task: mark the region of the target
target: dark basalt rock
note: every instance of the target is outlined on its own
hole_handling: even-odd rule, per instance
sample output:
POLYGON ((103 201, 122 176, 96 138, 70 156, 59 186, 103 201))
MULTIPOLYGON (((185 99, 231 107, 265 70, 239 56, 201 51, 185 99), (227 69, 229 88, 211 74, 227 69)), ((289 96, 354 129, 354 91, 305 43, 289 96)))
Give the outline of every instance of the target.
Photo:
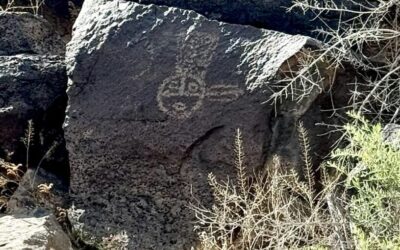
MULTIPOLYGON (((32 1, 28 0, 15 0, 11 1, 7 0, 0 0, 0 6, 6 10, 4 15, 13 15, 15 18, 19 15, 23 15, 26 21, 26 16, 30 14, 36 14, 35 19, 32 19, 30 23, 26 23, 21 27, 30 30, 35 32, 39 31, 37 27, 43 28, 43 24, 38 25, 37 21, 44 22, 45 19, 48 23, 45 25, 50 26, 51 33, 47 36, 53 37, 57 34, 62 37, 63 41, 68 42, 71 36, 72 27, 84 0, 47 0, 41 1, 38 10, 36 7, 32 7, 32 1)), ((0 36, 4 30, 9 34, 15 31, 20 34, 19 28, 21 24, 18 19, 14 19, 10 26, 2 30, 3 23, 0 22, 0 36), (16 24, 15 28, 12 24, 16 24)), ((42 39, 48 39, 45 35, 42 39)), ((37 44, 40 40, 36 40, 37 44)), ((63 46, 63 50, 65 50, 65 46, 63 46)), ((0 54, 2 49, 0 46, 0 54)))
POLYGON ((65 110, 67 102, 66 90, 67 86, 67 79, 64 61, 65 45, 60 36, 55 33, 52 27, 46 20, 28 13, 0 13, 0 153, 0 158, 26 166, 26 149, 21 140, 25 137, 25 131, 28 127, 28 121, 32 119, 35 135, 29 153, 29 167, 35 167, 54 143, 58 145, 42 164, 43 167, 63 178, 67 185, 69 177, 69 168, 62 126, 65 116, 65 110))
POLYGON ((54 143, 58 144, 54 151, 44 163, 41 167, 48 168, 51 172, 56 173, 67 181, 69 176, 69 168, 62 127, 67 99, 65 93, 67 80, 63 58, 56 56, 22 55, 17 55, 13 56, 0 56, 0 158, 7 159, 13 162, 25 164, 26 149, 21 140, 25 137, 25 131, 28 127, 28 121, 33 120, 35 134, 29 155, 30 167, 35 167, 48 150, 54 143))
POLYGON ((309 34, 319 23, 316 21, 312 21, 312 16, 298 12, 287 13, 287 9, 292 5, 292 0, 256 0, 252 1, 244 0, 216 0, 212 1, 194 0, 133 0, 136 2, 144 4, 151 4, 171 6, 186 9, 193 10, 208 17, 209 18, 231 23, 250 25, 257 27, 263 28, 294 34, 309 34))
MULTIPOLYGON (((143 4, 151 4, 171 6, 195 11, 207 17, 208 18, 230 23, 248 25, 293 34, 301 34, 314 36, 318 33, 312 32, 324 24, 310 11, 304 13, 298 9, 294 9, 289 13, 288 8, 292 6, 293 0, 215 0, 211 1, 197 0, 131 0, 143 4)), ((338 17, 328 17, 326 22, 330 23, 329 19, 336 21, 338 17)), ((338 4, 343 4, 349 1, 337 0, 338 4)))
POLYGON ((61 40, 59 35, 55 33, 50 24, 45 20, 32 14, 26 13, 14 13, 0 12, 0 56, 14 55, 23 53, 30 54, 64 55, 65 51, 65 43, 61 40))
MULTIPOLYGON (((76 22, 73 37, 67 48, 67 60, 70 85, 68 89, 69 103, 65 125, 65 132, 71 167, 71 191, 76 207, 86 210, 83 221, 91 233, 101 236, 126 230, 131 240, 129 249, 189 249, 194 240, 192 221, 194 216, 188 206, 193 194, 205 203, 212 201, 206 176, 211 172, 224 179, 235 175, 233 144, 236 128, 242 129, 249 171, 263 167, 266 160, 273 152, 284 153, 288 161, 296 164, 300 159, 296 133, 297 120, 305 118, 312 127, 319 117, 310 118, 306 115, 318 92, 303 103, 290 103, 281 107, 282 114, 275 114, 273 106, 263 104, 270 93, 257 88, 271 83, 281 65, 305 46, 315 44, 308 37, 294 36, 247 26, 227 24, 208 19, 192 11, 162 6, 136 4, 132 2, 88 0, 84 4, 82 11, 76 22)), ((314 107, 311 114, 318 113, 318 108, 314 107)))

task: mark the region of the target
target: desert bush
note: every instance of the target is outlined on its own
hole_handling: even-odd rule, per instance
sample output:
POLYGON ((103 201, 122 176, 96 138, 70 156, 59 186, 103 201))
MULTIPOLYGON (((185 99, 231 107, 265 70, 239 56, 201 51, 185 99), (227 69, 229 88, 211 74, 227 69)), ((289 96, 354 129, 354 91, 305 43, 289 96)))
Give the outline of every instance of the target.
POLYGON ((371 125, 367 120, 357 113, 351 113, 354 122, 344 126, 345 132, 345 136, 349 144, 346 148, 338 149, 332 153, 332 160, 327 163, 345 177, 344 186, 349 194, 352 194, 348 202, 348 209, 351 220, 353 237, 355 238, 355 243, 358 249, 400 249, 400 151, 392 144, 383 140, 381 125, 371 125))
MULTIPOLYGON (((29 119, 27 128, 25 131, 25 136, 21 140, 24 145, 26 150, 25 159, 25 164, 19 164, 17 165, 6 161, 0 158, 0 212, 6 212, 8 203, 11 197, 20 186, 21 182, 27 171, 31 167, 30 162, 30 155, 32 146, 34 146, 34 139, 35 131, 33 122, 29 119)), ((28 176, 30 187, 22 187, 30 192, 38 204, 43 205, 47 204, 50 208, 49 204, 53 203, 53 196, 51 192, 53 185, 52 183, 36 183, 36 178, 43 162, 49 158, 59 144, 54 142, 53 144, 46 152, 37 165, 32 176, 28 176)))
POLYGON ((311 163, 306 129, 299 123, 299 139, 303 149, 302 153, 304 164, 305 177, 301 181, 294 171, 285 170, 280 164, 279 159, 275 157, 273 165, 266 169, 266 174, 252 178, 246 174, 241 136, 238 131, 235 142, 235 162, 237 173, 236 179, 219 182, 213 174, 209 174, 209 181, 214 197, 214 202, 211 208, 200 204, 191 204, 196 216, 195 228, 200 240, 198 249, 369 249, 400 249, 400 150, 391 144, 384 141, 380 124, 372 125, 358 113, 348 113, 353 122, 343 126, 344 138, 349 143, 346 147, 333 151, 331 159, 320 166, 321 178, 316 180, 311 163), (315 188, 317 180, 322 187, 319 189, 315 188))
MULTIPOLYGON (((309 162, 308 141, 304 128, 300 125, 299 129, 301 141, 304 147, 303 156, 306 167, 306 181, 301 181, 295 171, 284 172, 277 157, 275 157, 273 166, 267 170, 265 175, 254 178, 248 178, 243 161, 244 157, 240 132, 238 131, 235 142, 235 162, 237 173, 236 180, 229 180, 219 183, 213 174, 209 174, 209 181, 215 200, 211 208, 196 204, 192 205, 197 220, 194 228, 198 233, 200 241, 199 249, 283 249, 287 248, 322 249, 333 246, 340 249, 346 249, 346 237, 343 233, 342 223, 340 216, 332 216, 327 203, 335 194, 333 193, 336 180, 325 180, 331 184, 327 184, 325 189, 321 191, 316 191, 314 174, 309 162)), ((331 207, 337 207, 332 202, 331 207)))
POLYGON ((101 249, 108 250, 128 250, 129 238, 126 232, 124 231, 122 231, 116 234, 112 234, 106 237, 103 237, 102 240, 101 245, 101 249))
POLYGON ((14 193, 18 186, 24 174, 24 172, 22 168, 22 165, 18 165, 4 161, 3 159, 0 159, 0 213, 5 212, 7 208, 7 204, 13 193, 14 193))
MULTIPOLYGON (((26 169, 22 164, 15 164, 7 161, 3 159, 0 159, 0 213, 6 212, 8 205, 9 200, 14 193, 18 187, 25 173, 26 169)), ((29 147, 31 142, 31 137, 23 139, 23 143, 29 147)), ((31 121, 29 121, 27 132, 27 134, 29 130, 33 135, 33 126, 31 121)), ((28 164, 29 153, 29 149, 27 149, 27 163, 28 164)))
POLYGON ((320 73, 321 67, 331 72, 338 72, 344 65, 355 68, 358 72, 358 77, 352 82, 340 84, 351 84, 353 89, 350 107, 381 122, 400 122, 400 52, 399 48, 400 38, 400 0, 356 0, 346 1, 328 0, 324 1, 316 0, 293 0, 294 4, 288 11, 299 10, 305 12, 310 11, 326 25, 318 31, 320 40, 322 41, 320 49, 315 49, 313 54, 299 61, 299 67, 286 76, 270 88, 275 92, 270 99, 276 102, 282 99, 289 99, 299 101, 315 93, 330 89, 325 82, 327 77, 320 73), (337 23, 327 19, 337 18, 337 23))
POLYGON ((126 231, 122 231, 112 234, 105 236, 101 238, 95 236, 86 230, 85 225, 79 220, 83 215, 85 211, 81 209, 77 209, 73 204, 69 209, 65 210, 65 215, 68 221, 68 230, 71 239, 75 246, 79 249, 109 250, 127 250, 129 243, 129 237, 126 231))

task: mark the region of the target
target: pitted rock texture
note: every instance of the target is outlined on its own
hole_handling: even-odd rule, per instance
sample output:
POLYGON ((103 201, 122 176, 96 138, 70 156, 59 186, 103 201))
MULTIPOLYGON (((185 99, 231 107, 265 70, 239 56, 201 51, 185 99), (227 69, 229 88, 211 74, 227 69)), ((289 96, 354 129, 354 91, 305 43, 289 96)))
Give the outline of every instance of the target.
MULTIPOLYGON (((50 36, 54 36, 57 34, 61 37, 64 42, 68 42, 71 38, 72 26, 78 14, 84 0, 44 0, 40 2, 40 6, 37 12, 36 21, 40 19, 42 23, 44 18, 47 22, 47 26, 50 27, 51 32, 50 36)), ((36 12, 32 6, 32 0, 0 0, 0 6, 8 12, 15 14, 26 16, 32 15, 27 13, 32 13, 36 12)), ((24 25, 29 28, 33 31, 37 30, 37 26, 35 26, 35 20, 32 20, 29 26, 24 25)), ((64 44, 62 55, 65 51, 65 45, 64 44)), ((14 27, 9 27, 10 32, 14 27)))
POLYGON ((34 136, 29 152, 29 167, 35 167, 53 145, 58 144, 43 162, 42 167, 51 169, 50 171, 64 178, 67 184, 69 176, 69 168, 62 126, 65 116, 65 110, 67 103, 67 97, 66 93, 67 83, 66 71, 64 62, 65 44, 49 23, 41 17, 26 13, 13 13, 1 12, 0 17, 0 152, 0 157, 14 163, 21 164, 26 168, 26 148, 21 139, 26 138, 25 131, 28 127, 28 121, 33 120, 34 136))
POLYGON ((33 120, 34 135, 29 154, 30 167, 36 167, 38 163, 41 159, 52 146, 57 143, 55 149, 43 163, 41 167, 50 168, 52 172, 68 178, 69 170, 63 135, 62 124, 64 120, 65 110, 67 99, 66 92, 67 79, 66 72, 62 57, 57 56, 31 55, 22 54, 13 56, 0 56, 0 158, 7 159, 13 162, 20 163, 26 167, 25 156, 26 158, 26 149, 21 140, 25 137, 25 132, 28 127, 28 121, 33 120))
POLYGON ((14 55, 23 53, 30 54, 65 55, 65 43, 61 40, 59 35, 55 33, 51 25, 45 20, 32 14, 26 13, 16 13, 0 12, 0 56, 14 55))
POLYGON ((189 249, 194 240, 192 211, 188 207, 193 195, 206 203, 212 200, 207 182, 207 175, 211 172, 224 179, 235 174, 233 162, 233 141, 236 128, 242 130, 249 171, 264 164, 267 149, 266 145, 272 136, 270 121, 273 107, 263 104, 269 93, 248 90, 272 80, 281 64, 311 41, 307 37, 293 36, 246 26, 228 24, 210 20, 194 12, 174 8, 120 1, 86 1, 74 27, 73 37, 67 48, 67 64, 70 81, 68 91, 69 103, 65 125, 65 134, 70 155, 71 173, 71 191, 75 206, 86 211, 83 217, 83 222, 91 233, 101 236, 126 230, 131 240, 129 249, 189 249))
POLYGON ((33 216, 15 216, 8 215, 0 217, 0 249, 5 250, 28 250, 26 249, 45 250, 49 249, 56 250, 73 250, 72 245, 68 237, 64 232, 54 216, 50 215, 44 215, 35 217, 33 216))

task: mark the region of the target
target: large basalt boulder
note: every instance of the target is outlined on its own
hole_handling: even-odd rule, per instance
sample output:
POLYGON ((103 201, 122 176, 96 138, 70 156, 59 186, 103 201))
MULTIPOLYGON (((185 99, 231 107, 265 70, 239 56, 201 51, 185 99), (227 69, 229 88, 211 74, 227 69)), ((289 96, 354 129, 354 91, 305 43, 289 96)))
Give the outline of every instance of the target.
POLYGON ((51 169, 52 173, 57 173, 67 181, 69 176, 69 169, 62 127, 65 116, 65 110, 67 102, 66 90, 67 86, 67 78, 64 62, 65 44, 49 23, 40 17, 27 13, 0 13, 0 153, 0 158, 29 167, 36 167, 52 146, 57 144, 42 163, 42 167, 51 169), (29 120, 33 121, 34 136, 28 150, 21 141, 25 138, 29 120))
MULTIPOLYGON (((212 201, 206 175, 211 172, 222 178, 235 175, 233 141, 236 128, 242 131, 249 170, 263 166, 276 125, 270 123, 274 114, 274 107, 262 103, 268 98, 268 92, 248 90, 270 82, 284 62, 313 41, 306 37, 290 35, 246 26, 228 24, 210 20, 194 12, 175 8, 120 1, 91 1, 86 1, 74 27, 73 37, 67 48, 67 64, 70 81, 68 90, 69 100, 65 125, 65 134, 70 155, 71 173, 71 192, 75 206, 86 210, 83 220, 89 231, 99 236, 126 230, 131 240, 130 249, 189 249, 194 240, 192 221, 194 216, 188 207, 193 195, 206 203, 212 201)), ((275 142, 296 144, 295 123, 308 110, 308 106, 294 114, 290 132, 281 127, 276 131, 289 134, 286 141, 275 140, 275 142)))

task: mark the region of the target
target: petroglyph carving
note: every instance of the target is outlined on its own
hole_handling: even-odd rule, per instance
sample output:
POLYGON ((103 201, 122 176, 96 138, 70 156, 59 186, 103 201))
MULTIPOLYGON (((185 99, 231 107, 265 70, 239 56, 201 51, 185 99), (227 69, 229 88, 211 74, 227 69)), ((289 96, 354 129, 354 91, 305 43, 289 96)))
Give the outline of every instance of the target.
POLYGON ((218 102, 228 102, 236 99, 244 93, 238 86, 228 85, 215 85, 207 87, 205 81, 206 70, 212 59, 214 51, 218 44, 219 37, 209 33, 195 32, 191 32, 189 36, 182 40, 178 40, 178 44, 181 49, 177 57, 177 62, 175 74, 165 79, 159 88, 157 98, 159 109, 167 114, 180 119, 188 118, 192 113, 201 107, 205 99, 218 102))
POLYGON ((240 89, 239 86, 231 85, 215 85, 208 88, 206 95, 210 101, 221 102, 229 102, 237 99, 243 94, 243 90, 240 89))
POLYGON ((158 93, 158 102, 160 110, 172 116, 179 118, 186 118, 190 116, 192 112, 198 109, 202 105, 205 94, 205 85, 204 81, 200 78, 194 75, 188 74, 184 75, 174 75, 164 80, 163 84, 160 87, 158 93))

